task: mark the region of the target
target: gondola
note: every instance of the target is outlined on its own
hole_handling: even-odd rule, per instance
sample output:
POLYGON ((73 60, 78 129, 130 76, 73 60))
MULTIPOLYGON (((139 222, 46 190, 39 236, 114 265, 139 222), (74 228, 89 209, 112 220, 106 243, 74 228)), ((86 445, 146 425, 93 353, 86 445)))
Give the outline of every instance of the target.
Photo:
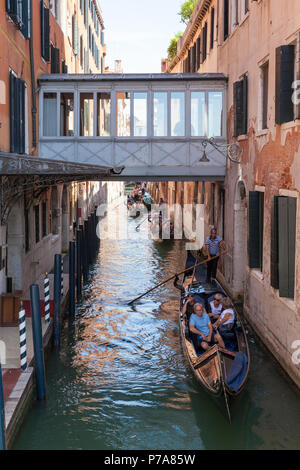
MULTIPOLYGON (((181 298, 180 313, 179 317, 181 338, 184 352, 194 376, 199 384, 214 398, 225 408, 230 422, 231 422, 231 408, 235 400, 241 393, 245 387, 249 373, 250 367, 250 358, 248 342, 244 326, 241 318, 235 308, 236 321, 232 332, 222 336, 225 343, 225 350, 217 345, 212 346, 200 356, 197 355, 193 340, 193 334, 190 332, 186 316, 183 316, 181 312, 185 293, 182 291, 181 298), (234 370, 238 372, 238 361, 242 356, 244 360, 243 369, 244 375, 239 385, 235 384, 235 389, 226 382, 234 376, 234 370), (232 368, 234 361, 236 365, 232 368), (243 354, 237 355, 238 352, 243 354)), ((191 283, 190 289, 199 293, 202 302, 205 306, 207 311, 209 302, 218 293, 227 297, 227 294, 216 280, 213 284, 199 281, 191 283)))

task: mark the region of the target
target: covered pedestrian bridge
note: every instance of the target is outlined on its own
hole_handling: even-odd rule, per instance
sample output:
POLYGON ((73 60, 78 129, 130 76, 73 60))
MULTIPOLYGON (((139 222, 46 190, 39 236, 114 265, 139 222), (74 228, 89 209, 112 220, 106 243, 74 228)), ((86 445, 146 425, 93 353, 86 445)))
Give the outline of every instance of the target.
MULTIPOLYGON (((117 177, 122 180, 142 179, 151 180, 177 179, 188 180, 224 180, 226 168, 226 155, 218 149, 227 144, 226 117, 226 100, 227 78, 222 74, 195 74, 81 75, 52 75, 43 75, 39 80, 40 94, 40 126, 39 153, 40 157, 68 162, 103 166, 123 169, 117 177)), ((115 175, 107 174, 106 179, 116 179, 115 175)))

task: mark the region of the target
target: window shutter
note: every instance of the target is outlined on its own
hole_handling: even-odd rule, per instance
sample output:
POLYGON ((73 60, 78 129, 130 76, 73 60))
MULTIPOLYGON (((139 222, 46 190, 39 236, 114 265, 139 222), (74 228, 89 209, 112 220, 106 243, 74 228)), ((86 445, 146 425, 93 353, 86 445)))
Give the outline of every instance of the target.
POLYGON ((280 297, 289 297, 289 281, 288 277, 289 273, 289 265, 288 234, 288 198, 280 197, 278 201, 279 227, 278 225, 279 251, 279 293, 280 297))
POLYGON ((56 49, 55 54, 55 68, 56 72, 54 73, 60 73, 60 51, 57 47, 56 49))
POLYGON ((202 44, 202 61, 204 62, 206 60, 207 54, 207 21, 203 29, 202 44))
POLYGON ((50 58, 50 50, 49 52, 50 46, 50 16, 49 9, 45 8, 43 0, 42 0, 40 6, 41 4, 41 54, 45 61, 48 62, 50 58))
POLYGON ((254 191, 249 192, 249 236, 248 243, 249 265, 250 268, 258 268, 262 269, 263 234, 264 212, 264 193, 254 191))
POLYGON ((25 83, 22 79, 17 79, 18 83, 19 93, 18 98, 19 96, 19 127, 20 131, 19 138, 19 144, 18 153, 23 154, 25 153, 25 83))
POLYGON ((192 72, 195 73, 196 67, 196 49, 195 51, 196 44, 194 44, 191 50, 192 58, 192 72))
POLYGON ((45 44, 45 55, 44 57, 47 63, 50 59, 50 13, 49 9, 45 8, 45 12, 44 10, 45 16, 45 40, 44 38, 45 44))
POLYGON ((234 108, 235 112, 234 125, 234 134, 236 137, 242 134, 243 132, 243 81, 239 81, 234 83, 234 108))
POLYGON ((30 7, 31 9, 31 4, 30 0, 23 0, 22 5, 22 22, 21 31, 24 36, 24 37, 29 38, 30 36, 30 26, 31 12, 30 7))
POLYGON ((249 239, 248 243, 249 261, 249 268, 260 268, 259 251, 259 194, 255 191, 251 191, 249 194, 249 239))
POLYGON ((215 19, 215 10, 216 9, 212 8, 211 13, 211 23, 210 40, 210 49, 213 49, 214 45, 214 37, 215 19))
POLYGON ((295 278, 295 257, 296 235, 296 215, 297 203, 296 198, 280 197, 278 199, 278 212, 279 224, 278 229, 279 237, 279 293, 280 297, 294 298, 295 278))
POLYGON ((293 92, 292 85, 294 81, 294 70, 295 46, 291 45, 287 46, 281 46, 276 49, 276 88, 275 111, 275 117, 276 125, 294 120, 294 105, 292 101, 292 96, 293 92))
POLYGON ((15 123, 15 100, 16 96, 15 89, 15 77, 12 72, 11 70, 10 72, 9 80, 10 86, 9 90, 10 104, 10 150, 13 154, 15 151, 15 143, 14 134, 16 126, 15 123))
POLYGON ((17 0, 6 0, 6 9, 7 13, 11 14, 12 15, 17 15, 17 0))
POLYGON ((229 0, 224 0, 224 42, 227 38, 229 33, 229 0))
POLYGON ((242 134, 245 134, 245 136, 248 132, 248 76, 244 74, 244 78, 242 82, 243 94, 243 113, 242 130, 242 134))
POLYGON ((75 55, 78 55, 79 47, 79 37, 78 22, 77 17, 75 17, 74 28, 74 51, 75 55))
POLYGON ((279 289, 279 256, 278 233, 278 201, 279 197, 275 196, 272 201, 271 210, 271 270, 270 268, 271 274, 271 286, 276 289, 279 289))

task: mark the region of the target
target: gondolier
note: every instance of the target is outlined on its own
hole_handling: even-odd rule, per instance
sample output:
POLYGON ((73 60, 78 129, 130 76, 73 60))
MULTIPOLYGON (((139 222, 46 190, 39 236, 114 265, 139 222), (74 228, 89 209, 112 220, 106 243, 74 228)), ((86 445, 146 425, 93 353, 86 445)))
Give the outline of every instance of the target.
POLYGON ((226 246, 224 242, 221 237, 217 235, 217 230, 214 226, 211 230, 210 236, 206 238, 205 244, 208 258, 207 267, 207 274, 206 283, 216 282, 216 276, 219 258, 220 254, 224 254, 226 251, 226 246), (210 259, 217 256, 218 258, 211 260, 210 259))

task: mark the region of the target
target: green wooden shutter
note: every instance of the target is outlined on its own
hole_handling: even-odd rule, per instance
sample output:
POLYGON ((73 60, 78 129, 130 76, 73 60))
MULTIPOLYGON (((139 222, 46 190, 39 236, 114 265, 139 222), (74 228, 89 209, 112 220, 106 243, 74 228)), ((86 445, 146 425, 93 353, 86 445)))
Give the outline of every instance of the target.
POLYGON ((15 97, 14 86, 14 78, 15 78, 12 72, 13 71, 10 71, 9 78, 9 89, 10 119, 10 152, 14 153, 14 142, 15 116, 15 112, 14 101, 15 97))
POLYGON ((271 267, 270 272, 271 270, 271 286, 275 288, 275 289, 279 289, 279 256, 278 233, 278 201, 279 197, 275 196, 272 201, 271 210, 271 267))
POLYGON ((279 291, 280 297, 294 298, 295 278, 295 257, 296 235, 296 208, 297 203, 296 198, 280 197, 278 199, 278 218, 279 222, 278 229, 279 259, 279 291))
POLYGON ((210 49, 213 49, 214 45, 214 38, 215 20, 215 8, 213 7, 211 11, 211 22, 210 39, 210 49))
POLYGON ((275 115, 276 125, 294 120, 294 105, 292 101, 292 95, 294 91, 292 88, 292 83, 294 82, 295 56, 295 46, 291 45, 287 46, 281 46, 276 49, 276 82, 275 115))
POLYGON ((242 134, 243 132, 243 81, 239 81, 234 83, 234 110, 235 114, 234 119, 234 134, 236 137, 242 134))
POLYGON ((259 225, 260 219, 260 201, 259 192, 255 191, 250 191, 249 196, 249 233, 248 244, 249 266, 251 268, 260 268, 260 252, 259 248, 260 242, 260 229, 259 225))
POLYGON ((242 82, 242 108, 243 108, 242 115, 242 134, 247 134, 248 132, 248 76, 244 74, 244 78, 242 82))
POLYGON ((294 298, 295 294, 295 268, 296 246, 296 232, 297 210, 297 202, 296 198, 289 197, 288 200, 288 209, 289 231, 289 298, 294 298))
POLYGON ((21 30, 24 37, 29 38, 30 36, 30 29, 31 9, 31 4, 30 0, 23 0, 22 5, 22 23, 21 30))

